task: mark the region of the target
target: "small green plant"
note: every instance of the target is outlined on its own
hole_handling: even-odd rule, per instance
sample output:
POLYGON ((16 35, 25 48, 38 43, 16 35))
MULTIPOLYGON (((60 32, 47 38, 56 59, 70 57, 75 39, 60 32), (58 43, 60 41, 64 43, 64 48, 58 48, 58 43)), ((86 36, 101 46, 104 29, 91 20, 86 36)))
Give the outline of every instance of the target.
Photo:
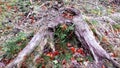
POLYGON ((73 24, 68 26, 67 24, 64 28, 62 25, 59 25, 56 29, 54 34, 55 38, 55 40, 58 40, 56 41, 54 42, 60 42, 62 44, 69 42, 72 40, 72 42, 75 37, 73 34, 74 32, 73 33, 74 29, 74 25, 73 24))
POLYGON ((5 42, 2 46, 3 46, 2 50, 6 52, 4 56, 7 58, 13 58, 14 55, 18 53, 21 49, 23 49, 28 42, 30 40, 27 39, 27 35, 24 33, 23 32, 19 32, 17 36, 15 37, 13 37, 5 42))
POLYGON ((63 25, 59 25, 57 26, 55 31, 54 33, 54 37, 55 47, 56 51, 54 52, 50 51, 46 53, 45 51, 44 55, 43 53, 40 59, 41 59, 43 60, 39 62, 37 66, 37 68, 41 68, 43 67, 47 68, 49 67, 58 68, 62 68, 62 65, 67 63, 69 66, 71 63, 71 61, 75 60, 79 63, 80 62, 84 62, 85 60, 92 61, 93 61, 93 59, 91 55, 87 56, 85 56, 85 53, 82 48, 79 48, 75 46, 78 45, 78 40, 77 40, 75 35, 74 32, 74 27, 73 23, 72 25, 68 25, 64 24, 63 25), (75 55, 76 54, 78 55, 75 55))
MULTIPOLYGON (((73 44, 76 40, 74 34, 73 30, 74 32, 74 25, 72 24, 73 25, 68 25, 64 24, 62 25, 58 25, 56 28, 55 32, 54 33, 54 38, 55 36, 54 40, 55 38, 54 42, 59 45, 54 46, 57 48, 58 46, 59 50, 58 48, 57 50, 59 54, 53 57, 52 58, 43 54, 43 55, 40 57, 44 59, 44 63, 39 63, 37 67, 37 68, 41 68, 42 66, 43 65, 48 66, 46 65, 53 64, 51 65, 55 68, 61 68, 62 66, 62 61, 65 60, 68 62, 69 62, 70 58, 71 60, 72 54, 70 50, 67 46, 66 44, 69 42, 72 43, 73 41, 73 44), (61 49, 63 50, 60 50, 61 49)), ((49 54, 53 53, 51 52, 49 53, 47 54, 49 54)))

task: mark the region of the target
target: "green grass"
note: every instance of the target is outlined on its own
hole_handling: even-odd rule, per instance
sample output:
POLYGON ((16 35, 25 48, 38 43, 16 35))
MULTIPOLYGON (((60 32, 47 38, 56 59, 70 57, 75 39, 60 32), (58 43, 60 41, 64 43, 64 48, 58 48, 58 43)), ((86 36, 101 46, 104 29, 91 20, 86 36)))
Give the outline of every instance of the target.
POLYGON ((4 57, 5 56, 7 58, 13 58, 15 54, 16 54, 26 46, 29 41, 30 40, 26 38, 28 37, 27 34, 23 33, 24 32, 19 32, 17 35, 17 36, 11 38, 6 41, 2 46, 2 50, 5 51, 4 57))

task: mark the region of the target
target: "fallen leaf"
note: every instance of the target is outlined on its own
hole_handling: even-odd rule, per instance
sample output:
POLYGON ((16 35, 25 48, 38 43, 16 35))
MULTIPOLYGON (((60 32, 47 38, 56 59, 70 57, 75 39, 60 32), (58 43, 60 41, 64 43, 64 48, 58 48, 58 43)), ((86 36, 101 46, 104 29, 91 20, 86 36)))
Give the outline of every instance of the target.
POLYGON ((107 42, 108 40, 106 36, 103 36, 102 39, 102 41, 107 42))
POLYGON ((62 61, 63 66, 65 63, 66 65, 66 60, 64 58, 62 61))
POLYGON ((45 65, 42 65, 42 68, 45 68, 45 65))
POLYGON ((68 47, 72 46, 71 43, 68 42, 67 45, 68 47))
POLYGON ((0 13, 2 13, 2 8, 0 6, 0 13))
POLYGON ((48 52, 46 56, 49 56, 51 60, 54 59, 54 54, 51 52, 49 52, 49 54, 48 52))
POLYGON ((56 51, 52 53, 54 54, 52 55, 56 56, 60 53, 57 51, 56 51))
POLYGON ((111 57, 116 57, 115 53, 111 52, 113 53, 109 53, 111 57))
POLYGON ((106 68, 103 64, 102 67, 102 68, 106 68))
POLYGON ((81 55, 83 53, 83 49, 81 48, 79 48, 79 50, 78 48, 76 52, 80 53, 81 55))
POLYGON ((38 64, 44 61, 44 59, 42 58, 38 58, 34 61, 38 64))
POLYGON ((7 6, 8 11, 12 9, 12 6, 8 5, 7 6))
POLYGON ((74 47, 70 47, 70 49, 74 54, 76 49, 74 47))
POLYGON ((72 56, 71 61, 74 61, 76 59, 73 57, 72 56))
POLYGON ((60 27, 62 27, 62 30, 66 30, 68 26, 65 24, 64 24, 60 27))

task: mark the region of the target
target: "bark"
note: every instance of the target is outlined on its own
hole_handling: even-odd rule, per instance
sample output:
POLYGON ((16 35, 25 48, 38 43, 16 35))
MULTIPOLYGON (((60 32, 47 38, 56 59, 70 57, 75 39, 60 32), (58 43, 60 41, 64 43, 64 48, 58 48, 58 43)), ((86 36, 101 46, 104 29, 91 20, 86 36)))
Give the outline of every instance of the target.
POLYGON ((108 53, 99 45, 99 42, 98 44, 94 36, 92 31, 90 29, 87 23, 83 20, 82 15, 77 15, 79 16, 74 17, 73 22, 75 25, 75 33, 77 37, 84 47, 90 50, 96 62, 97 65, 99 62, 100 61, 103 59, 107 59, 111 61, 115 67, 120 68, 120 65, 110 57, 108 53))
POLYGON ((39 55, 37 55, 33 61, 35 62, 35 60, 39 57, 41 57, 39 56, 43 53, 44 45, 45 47, 46 43, 49 43, 50 47, 54 50, 52 51, 55 51, 53 40, 53 32, 48 29, 52 29, 56 27, 54 26, 58 26, 56 25, 64 23, 65 20, 61 17, 58 17, 56 18, 52 21, 47 21, 51 24, 41 26, 39 30, 34 36, 30 42, 28 44, 18 55, 15 59, 6 66, 6 68, 17 68, 15 67, 20 68, 22 64, 26 59, 33 51, 38 45, 39 49, 39 53, 40 51, 39 55))
POLYGON ((24 63, 24 61, 31 53, 39 44, 43 44, 39 47, 41 47, 41 54, 44 47, 44 45, 45 45, 47 41, 45 37, 47 33, 46 32, 46 27, 41 27, 39 31, 36 33, 32 39, 28 44, 18 55, 13 61, 6 66, 6 68, 20 68, 22 63, 23 61, 24 63))
MULTIPOLYGON (((42 54, 45 44, 47 43, 49 38, 53 38, 53 35, 50 31, 50 34, 48 29, 55 29, 55 25, 56 26, 59 24, 72 22, 72 20, 74 25, 75 23, 75 33, 78 39, 86 49, 90 50, 90 51, 92 54, 96 62, 97 65, 99 62, 100 61, 103 59, 107 59, 111 61, 115 67, 120 68, 119 64, 111 58, 108 54, 97 42, 94 36, 92 31, 90 29, 87 23, 83 20, 82 15, 79 15, 79 13, 76 13, 76 15, 73 19, 73 20, 64 19, 63 17, 60 17, 62 16, 56 18, 52 21, 47 21, 50 23, 45 26, 43 25, 40 29, 34 36, 30 42, 28 44, 18 55, 13 61, 6 66, 6 68, 20 68, 22 63, 26 58, 28 56, 32 53, 35 48, 39 45, 40 49, 40 53, 41 51, 40 55, 37 56, 34 61, 42 54)), ((51 47, 53 50, 54 52, 54 43, 50 43, 51 47)), ((68 10, 70 10, 74 12, 74 10, 70 9, 68 10)))

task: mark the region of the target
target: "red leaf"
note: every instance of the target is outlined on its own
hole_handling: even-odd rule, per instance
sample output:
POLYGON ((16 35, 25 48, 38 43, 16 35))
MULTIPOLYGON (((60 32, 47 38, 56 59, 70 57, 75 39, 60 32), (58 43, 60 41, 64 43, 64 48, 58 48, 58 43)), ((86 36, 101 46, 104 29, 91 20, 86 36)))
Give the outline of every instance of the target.
POLYGON ((102 67, 102 68, 106 68, 103 64, 102 67))
POLYGON ((73 47, 71 47, 70 50, 74 53, 76 49, 73 47))
POLYGON ((48 52, 50 53, 47 53, 47 56, 51 57, 49 58, 52 59, 54 58, 54 54, 52 52, 48 52))
POLYGON ((76 53, 77 52, 85 56, 85 54, 83 50, 83 48, 81 48, 77 49, 76 53))
POLYGON ((50 52, 46 54, 47 56, 52 57, 53 56, 52 52, 50 52))
POLYGON ((45 68, 45 65, 42 65, 42 68, 45 68))
POLYGON ((60 53, 57 51, 56 51, 52 53, 54 54, 52 55, 56 56, 60 53))
POLYGON ((83 53, 83 49, 82 48, 78 48, 80 49, 77 49, 77 52, 81 54, 83 53))

